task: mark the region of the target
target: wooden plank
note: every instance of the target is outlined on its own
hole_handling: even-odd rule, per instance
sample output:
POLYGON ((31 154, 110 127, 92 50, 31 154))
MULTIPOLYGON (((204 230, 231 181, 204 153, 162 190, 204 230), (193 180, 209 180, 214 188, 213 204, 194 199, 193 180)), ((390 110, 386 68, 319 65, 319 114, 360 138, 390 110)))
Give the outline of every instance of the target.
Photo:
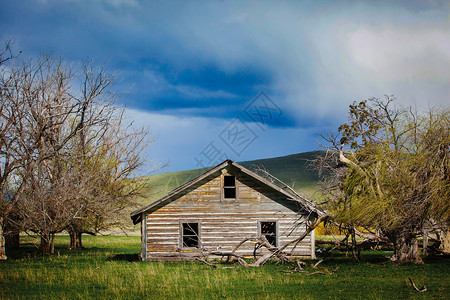
MULTIPOLYGON (((266 220, 278 222, 279 243, 284 243, 294 239, 305 231, 304 226, 296 227, 296 223, 305 218, 292 209, 292 201, 286 199, 285 196, 265 186, 259 186, 259 181, 245 175, 237 174, 236 179, 236 185, 239 194, 236 201, 221 201, 220 177, 205 182, 201 185, 191 189, 187 189, 179 198, 156 210, 147 216, 146 220, 147 234, 146 242, 147 257, 166 257, 180 259, 186 257, 181 254, 190 253, 199 254, 199 249, 179 249, 180 227, 180 221, 191 220, 201 221, 201 244, 203 248, 213 250, 217 248, 230 250, 244 238, 250 236, 258 236, 258 221, 266 220)), ((293 253, 311 256, 314 250, 311 246, 311 238, 307 237, 297 247, 293 253)), ((238 251, 249 255, 253 255, 254 243, 248 242, 238 251)))
MULTIPOLYGON (((141 256, 144 262, 147 256, 147 244, 146 240, 147 234, 147 226, 146 222, 142 221, 141 222, 142 234, 141 238, 142 246, 142 252, 141 256)), ((146 218, 146 213, 143 213, 141 217, 144 221, 146 218)))

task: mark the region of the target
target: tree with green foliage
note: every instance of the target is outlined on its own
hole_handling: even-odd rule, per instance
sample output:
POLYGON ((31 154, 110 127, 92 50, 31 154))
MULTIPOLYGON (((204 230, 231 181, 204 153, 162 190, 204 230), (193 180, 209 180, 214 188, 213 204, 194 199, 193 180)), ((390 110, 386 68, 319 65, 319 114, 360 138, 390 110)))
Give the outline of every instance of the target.
POLYGON ((450 111, 448 107, 429 110, 426 114, 417 112, 411 108, 401 108, 393 107, 394 98, 387 96, 385 100, 371 99, 350 105, 349 122, 338 127, 339 135, 331 134, 326 137, 329 160, 321 168, 326 169, 329 176, 326 182, 327 199, 326 206, 333 214, 333 218, 338 222, 366 228, 371 230, 376 229, 391 241, 394 247, 393 260, 399 263, 409 262, 423 263, 419 255, 417 238, 426 224, 433 223, 442 224, 445 229, 450 225, 450 111))
POLYGON ((64 167, 73 173, 73 177, 77 178, 78 184, 71 188, 77 190, 77 217, 73 218, 67 229, 71 241, 69 249, 82 249, 82 233, 95 235, 100 231, 113 228, 118 229, 124 229, 129 223, 129 213, 141 204, 135 201, 137 196, 143 188, 147 186, 146 182, 132 176, 143 164, 142 152, 147 148, 150 141, 148 132, 145 128, 137 131, 128 126, 122 126, 122 114, 116 114, 108 123, 103 132, 99 135, 97 130, 87 129, 84 135, 80 137, 80 142, 75 148, 79 153, 71 156, 72 162, 64 167))

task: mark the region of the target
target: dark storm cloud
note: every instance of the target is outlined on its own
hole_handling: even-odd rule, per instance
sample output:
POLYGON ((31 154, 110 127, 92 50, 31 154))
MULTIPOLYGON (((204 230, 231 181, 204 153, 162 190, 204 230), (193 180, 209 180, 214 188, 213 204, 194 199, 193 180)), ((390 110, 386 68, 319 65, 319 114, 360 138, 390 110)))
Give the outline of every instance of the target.
MULTIPOLYGON (((317 143, 314 137, 319 131, 326 131, 345 121, 347 108, 350 103, 374 96, 380 97, 386 94, 395 94, 401 103, 429 106, 449 104, 450 60, 449 10, 448 1, 339 1, 141 1, 125 0, 81 1, 69 0, 25 1, 1 1, 0 18, 0 40, 5 41, 11 39, 15 40, 14 49, 23 51, 23 56, 35 56, 47 52, 59 54, 70 60, 90 58, 119 74, 118 89, 129 92, 121 97, 120 104, 129 106, 137 123, 153 119, 160 133, 170 138, 162 137, 160 154, 178 157, 183 155, 171 140, 189 142, 198 147, 212 139, 237 116, 248 123, 255 123, 245 112, 246 108, 260 92, 265 92, 277 105, 283 113, 280 117, 265 120, 265 130, 257 142, 266 145, 263 152, 272 156, 316 149, 317 143)), ((262 147, 247 149, 248 160, 259 156, 262 147)))

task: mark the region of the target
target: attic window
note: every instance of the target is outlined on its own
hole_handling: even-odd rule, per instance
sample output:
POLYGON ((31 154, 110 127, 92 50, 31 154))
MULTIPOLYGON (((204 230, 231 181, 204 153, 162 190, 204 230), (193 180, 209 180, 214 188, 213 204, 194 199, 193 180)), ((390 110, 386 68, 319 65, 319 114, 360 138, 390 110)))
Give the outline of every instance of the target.
POLYGON ((261 221, 260 224, 260 235, 262 236, 264 235, 268 241, 272 246, 277 247, 277 223, 274 221, 265 222, 267 221, 261 221))
POLYGON ((235 176, 229 176, 225 175, 224 178, 224 198, 227 199, 235 199, 236 197, 236 189, 235 176))
POLYGON ((182 247, 194 247, 198 248, 199 246, 199 223, 182 223, 181 229, 182 233, 182 247))

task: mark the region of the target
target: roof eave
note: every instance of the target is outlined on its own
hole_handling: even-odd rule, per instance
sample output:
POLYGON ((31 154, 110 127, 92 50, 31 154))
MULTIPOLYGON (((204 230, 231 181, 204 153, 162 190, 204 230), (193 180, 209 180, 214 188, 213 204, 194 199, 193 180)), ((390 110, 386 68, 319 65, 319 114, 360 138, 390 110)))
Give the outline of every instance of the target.
POLYGON ((261 182, 265 184, 275 190, 285 195, 289 200, 297 202, 309 209, 309 210, 318 214, 319 215, 325 214, 326 213, 316 207, 313 206, 313 203, 310 203, 310 201, 303 197, 299 197, 296 195, 291 193, 272 183, 267 180, 259 175, 238 164, 232 161, 232 165, 239 169, 248 175, 253 177, 257 179, 261 182))
POLYGON ((139 215, 157 205, 167 199, 177 194, 187 188, 204 179, 210 175, 232 163, 234 163, 230 160, 226 160, 226 161, 207 171, 201 175, 173 190, 164 196, 145 206, 141 208, 130 213, 130 215, 132 219, 134 224, 141 222, 138 220, 135 222, 133 218, 137 215, 139 215))
POLYGON ((309 203, 310 201, 305 198, 290 193, 276 185, 270 182, 259 175, 236 163, 230 160, 226 160, 226 161, 207 171, 201 175, 177 188, 173 190, 164 196, 149 204, 135 211, 131 212, 130 216, 133 221, 133 224, 136 224, 142 221, 140 216, 143 212, 147 211, 152 208, 166 200, 174 196, 198 182, 206 178, 212 174, 224 168, 229 165, 231 165, 273 189, 285 195, 288 199, 299 203, 303 206, 309 210, 318 214, 319 216, 325 213, 321 210, 315 207, 309 203))

